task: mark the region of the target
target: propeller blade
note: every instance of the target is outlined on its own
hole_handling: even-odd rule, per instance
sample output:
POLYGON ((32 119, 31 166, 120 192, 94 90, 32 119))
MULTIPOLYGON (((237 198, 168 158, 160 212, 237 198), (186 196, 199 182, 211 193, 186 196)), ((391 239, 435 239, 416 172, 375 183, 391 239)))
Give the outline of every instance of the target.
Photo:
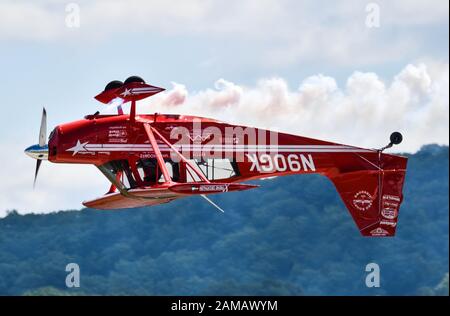
POLYGON ((205 195, 203 194, 201 194, 201 198, 202 196, 205 200, 216 208, 223 213, 226 212, 216 204, 205 195))
POLYGON ((36 160, 36 164, 35 175, 33 185, 33 189, 35 186, 35 185, 38 173, 42 160, 38 160, 40 159, 36 160))
MULTIPOLYGON (((39 136, 39 146, 43 148, 46 144, 47 136, 47 116, 46 111, 44 106, 42 114, 39 136)), ((33 188, 34 190, 37 178, 37 176, 42 162, 41 158, 36 160, 35 176, 34 177, 33 188)))
POLYGON ((46 143, 47 125, 47 116, 46 111, 44 106, 41 121, 41 123, 39 137, 39 146, 43 147, 46 143))

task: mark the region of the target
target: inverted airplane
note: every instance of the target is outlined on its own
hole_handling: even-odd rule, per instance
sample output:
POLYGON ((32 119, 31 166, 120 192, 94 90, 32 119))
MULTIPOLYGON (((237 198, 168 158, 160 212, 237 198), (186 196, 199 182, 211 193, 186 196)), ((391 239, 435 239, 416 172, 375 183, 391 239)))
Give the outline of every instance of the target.
POLYGON ((55 163, 94 164, 112 184, 106 194, 98 198, 82 202, 88 208, 109 210, 157 205, 193 195, 199 195, 223 212, 207 195, 252 189, 259 187, 253 183, 242 183, 250 180, 295 174, 322 174, 332 181, 363 236, 395 236, 407 162, 407 157, 384 153, 384 150, 402 142, 402 135, 397 132, 392 133, 388 145, 380 149, 368 149, 239 125, 234 125, 208 118, 182 115, 154 114, 136 114, 136 102, 166 90, 147 84, 141 77, 131 76, 123 82, 115 80, 110 82, 95 98, 104 104, 117 105, 118 114, 96 114, 84 116, 84 119, 56 126, 50 134, 46 144, 46 110, 43 110, 38 144, 28 147, 24 152, 37 160, 34 183, 43 159, 55 163), (123 113, 122 106, 130 102, 129 114, 123 113))

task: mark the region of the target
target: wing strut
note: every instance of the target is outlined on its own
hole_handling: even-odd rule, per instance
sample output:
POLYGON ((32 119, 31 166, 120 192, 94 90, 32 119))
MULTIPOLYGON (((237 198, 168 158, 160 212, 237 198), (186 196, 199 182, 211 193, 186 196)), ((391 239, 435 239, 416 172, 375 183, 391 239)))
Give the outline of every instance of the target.
MULTIPOLYGON (((133 199, 140 200, 155 200, 159 198, 157 197, 151 197, 139 196, 128 192, 128 190, 113 172, 109 169, 104 166, 97 166, 97 167, 106 177, 111 183, 119 192, 122 196, 133 199)), ((164 198, 171 198, 171 196, 168 196, 164 198)), ((107 192, 110 193, 114 193, 112 192, 107 192)), ((172 197, 176 197, 175 195, 172 197)))
POLYGON ((153 150, 156 156, 158 164, 162 172, 165 182, 166 183, 170 183, 171 179, 168 170, 166 166, 158 145, 154 136, 152 130, 154 130, 148 123, 144 123, 144 127, 145 129, 151 144, 153 148, 153 150))
MULTIPOLYGON (((153 127, 149 125, 145 124, 143 125, 146 126, 146 130, 148 128, 152 131, 172 150, 177 154, 179 158, 191 168, 199 177, 199 178, 205 182, 210 183, 210 182, 204 175, 204 174, 197 170, 192 163, 183 156, 170 142, 166 139, 153 127)), ((215 203, 209 198, 204 194, 201 194, 202 199, 203 198, 209 203, 217 209, 223 213, 225 212, 222 208, 215 203)))
MULTIPOLYGON (((159 133, 154 127, 150 126, 148 126, 166 145, 178 155, 180 159, 184 162, 198 175, 201 180, 205 182, 210 183, 210 182, 203 174, 195 168, 193 164, 182 155, 176 148, 159 133)), ((145 123, 144 126, 146 125, 145 123)))
POLYGON ((136 100, 133 99, 131 102, 130 115, 130 122, 133 123, 135 122, 136 116, 136 100))
POLYGON ((123 196, 130 197, 130 195, 127 190, 125 186, 121 183, 118 177, 109 169, 104 166, 97 166, 97 167, 105 176, 111 183, 112 187, 111 185, 110 192, 107 193, 112 193, 113 185, 123 196))

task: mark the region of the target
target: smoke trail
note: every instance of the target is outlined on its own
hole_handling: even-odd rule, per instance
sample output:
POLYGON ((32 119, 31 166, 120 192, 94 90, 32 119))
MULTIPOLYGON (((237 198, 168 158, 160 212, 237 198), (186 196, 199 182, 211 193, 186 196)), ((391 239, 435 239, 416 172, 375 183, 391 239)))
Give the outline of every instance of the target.
POLYGON ((190 95, 185 85, 174 83, 172 89, 150 99, 141 102, 140 113, 175 113, 197 115, 214 118, 228 122, 265 128, 343 143, 367 147, 377 147, 385 145, 391 132, 398 129, 405 135, 405 142, 395 149, 401 151, 416 152, 423 144, 430 143, 449 144, 449 63, 421 63, 416 65, 410 63, 389 82, 380 78, 374 73, 354 72, 347 80, 344 87, 339 87, 334 78, 319 74, 304 79, 296 89, 289 88, 285 80, 278 78, 262 79, 253 87, 244 87, 222 79, 217 81, 213 89, 207 89, 190 95))

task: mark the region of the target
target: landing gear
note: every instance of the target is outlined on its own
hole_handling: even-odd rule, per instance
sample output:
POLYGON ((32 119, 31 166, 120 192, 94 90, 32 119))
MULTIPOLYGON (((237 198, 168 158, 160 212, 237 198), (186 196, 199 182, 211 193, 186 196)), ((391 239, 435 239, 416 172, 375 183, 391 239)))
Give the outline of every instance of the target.
POLYGON ((116 89, 122 87, 124 83, 122 81, 116 80, 112 80, 114 81, 109 82, 106 86, 104 90, 105 91, 111 90, 112 89, 116 89))
POLYGON ((124 84, 128 84, 134 82, 136 82, 145 83, 145 82, 141 77, 137 76, 131 76, 127 78, 124 82, 124 84))
POLYGON ((134 82, 145 83, 145 82, 141 77, 137 76, 130 76, 123 82, 119 80, 114 80, 110 82, 105 86, 104 91, 106 91, 119 88, 126 84, 134 82))

